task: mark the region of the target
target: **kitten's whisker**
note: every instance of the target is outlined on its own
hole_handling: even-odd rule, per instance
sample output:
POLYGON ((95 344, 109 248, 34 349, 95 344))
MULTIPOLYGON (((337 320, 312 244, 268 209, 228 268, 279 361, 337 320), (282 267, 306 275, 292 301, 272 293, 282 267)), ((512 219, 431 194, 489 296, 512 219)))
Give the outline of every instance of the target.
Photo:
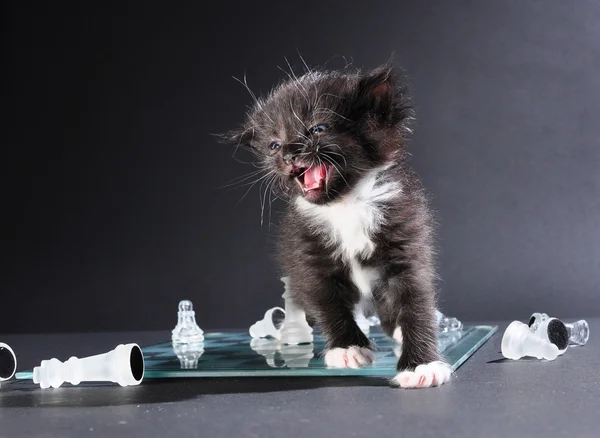
POLYGON ((261 227, 263 226, 264 210, 264 208, 266 201, 267 192, 269 188, 270 182, 274 179, 275 175, 273 175, 268 179, 266 181, 266 186, 264 181, 262 182, 259 188, 259 199, 261 206, 261 227), (262 191, 262 187, 264 184, 265 186, 264 194, 262 191))
POLYGON ((330 158, 324 155, 323 154, 322 158, 328 161, 334 168, 338 173, 343 180, 350 189, 350 186, 346 179, 344 178, 343 174, 334 161, 330 158))
POLYGON ((347 118, 338 113, 331 109, 327 108, 318 108, 313 111, 314 114, 317 114, 324 111, 327 112, 331 113, 345 120, 350 122, 354 122, 354 121, 347 118))
MULTIPOLYGON (((347 163, 346 158, 342 154, 331 151, 326 151, 328 152, 324 152, 323 155, 327 155, 330 154, 339 156, 343 159, 344 163, 344 168, 348 167, 347 166, 347 163)), ((334 158, 330 157, 328 157, 332 159, 334 158)))
POLYGON ((302 125, 306 130, 307 131, 309 131, 309 129, 306 125, 300 118, 296 113, 290 101, 290 108, 293 114, 296 118, 302 125))
POLYGON ((255 184, 264 179, 275 173, 275 170, 271 170, 266 174, 254 181, 246 191, 242 197, 238 202, 236 205, 240 203, 244 199, 255 184))
POLYGON ((249 174, 239 176, 231 180, 224 185, 220 186, 220 188, 222 188, 234 186, 247 180, 253 178, 266 170, 267 169, 263 169, 252 172, 248 173, 249 174))
POLYGON ((304 134, 302 134, 302 133, 298 131, 296 132, 298 136, 302 138, 308 142, 312 141, 311 140, 309 137, 304 134))

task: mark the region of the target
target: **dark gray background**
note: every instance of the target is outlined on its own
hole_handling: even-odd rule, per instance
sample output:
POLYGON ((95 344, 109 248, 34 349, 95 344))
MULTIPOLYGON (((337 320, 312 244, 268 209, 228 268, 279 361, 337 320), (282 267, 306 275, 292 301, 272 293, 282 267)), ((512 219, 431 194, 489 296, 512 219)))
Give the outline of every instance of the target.
POLYGON ((544 311, 566 318, 599 315, 600 209, 600 3, 591 1, 425 1, 370 2, 346 1, 244 2, 194 2, 154 5, 136 2, 71 6, 4 1, 2 17, 2 178, 0 191, 2 208, 0 289, 2 312, 0 332, 170 329, 175 323, 177 302, 184 297, 194 301, 201 328, 249 326, 269 307, 280 304, 282 285, 270 254, 272 227, 260 226, 260 207, 256 188, 240 202, 244 189, 226 190, 219 187, 253 168, 233 161, 230 149, 216 144, 210 134, 227 130, 239 122, 251 98, 231 77, 246 74, 252 90, 263 93, 284 76, 277 66, 285 66, 284 56, 300 69, 299 51, 311 65, 344 66, 343 55, 357 67, 373 67, 394 55, 411 76, 419 123, 412 143, 414 164, 431 193, 439 218, 441 309, 462 319, 526 319, 531 311, 544 311))

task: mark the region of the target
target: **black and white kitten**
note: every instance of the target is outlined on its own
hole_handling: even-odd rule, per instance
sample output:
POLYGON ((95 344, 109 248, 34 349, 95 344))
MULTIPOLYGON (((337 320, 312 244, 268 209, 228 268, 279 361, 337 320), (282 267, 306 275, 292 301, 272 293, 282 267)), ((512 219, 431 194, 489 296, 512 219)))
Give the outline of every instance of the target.
POLYGON ((281 225, 278 255, 284 274, 289 277, 292 299, 321 329, 327 340, 326 364, 335 367, 360 367, 373 362, 373 346, 354 321, 357 313, 375 312, 380 318, 383 330, 401 344, 401 353, 397 366, 399 372, 393 380, 394 385, 411 388, 438 386, 450 380, 451 370, 438 353, 435 308, 433 225, 425 194, 418 178, 406 163, 405 137, 412 114, 403 86, 399 84, 391 67, 387 65, 366 73, 358 71, 310 71, 299 77, 293 76, 278 86, 265 98, 256 99, 241 128, 223 136, 229 143, 249 148, 257 156, 259 165, 274 180, 272 185, 279 196, 288 200, 287 213, 281 225))

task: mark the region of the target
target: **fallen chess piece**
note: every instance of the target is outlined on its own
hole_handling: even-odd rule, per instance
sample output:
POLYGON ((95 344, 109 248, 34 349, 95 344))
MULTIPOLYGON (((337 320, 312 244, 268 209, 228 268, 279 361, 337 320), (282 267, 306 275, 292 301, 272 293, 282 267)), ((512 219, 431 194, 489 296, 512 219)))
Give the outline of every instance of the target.
POLYGON ((504 333, 501 345, 501 351, 503 356, 509 359, 516 360, 520 359, 526 356, 530 356, 539 359, 545 359, 551 361, 556 359, 559 355, 559 351, 558 347, 547 340, 535 335, 530 329, 528 325, 518 321, 513 321, 507 328, 504 333))
MULTIPOLYGON (((582 346, 586 344, 589 338, 589 325, 586 320, 582 319, 573 323, 563 323, 567 331, 568 339, 569 343, 573 345, 582 346)), ((529 321, 530 328, 535 332, 540 323, 551 318, 546 313, 533 313, 529 321)))
POLYGON ((131 343, 129 344, 121 344, 109 352, 80 359, 76 357, 71 357, 64 363, 57 359, 43 360, 40 366, 33 368, 33 382, 44 389, 51 387, 58 388, 65 382, 78 386, 82 381, 91 382, 110 382, 117 383, 121 386, 131 386, 138 385, 142 382, 145 370, 145 366, 142 351, 137 344, 131 343))
POLYGON ((17 361, 15 353, 9 345, 0 342, 0 382, 8 380, 12 378, 16 371, 17 365, 17 361))
POLYGON ((458 318, 452 317, 448 317, 438 310, 436 310, 436 315, 437 323, 439 331, 443 333, 447 332, 458 331, 462 330, 463 326, 462 322, 457 319, 458 318))
POLYGON ((254 338, 264 338, 271 337, 280 341, 281 337, 281 323, 279 329, 275 324, 274 317, 275 311, 281 311, 285 316, 285 310, 279 307, 275 307, 266 311, 263 319, 258 321, 250 327, 249 332, 250 336, 254 338))
POLYGON ((529 326, 531 332, 537 336, 557 346, 560 355, 565 353, 569 345, 569 333, 564 323, 556 318, 545 317, 547 318, 538 318, 533 324, 529 326))
POLYGON ((202 342, 204 339, 204 333, 196 323, 195 314, 191 301, 187 300, 181 300, 178 306, 178 321, 176 326, 172 331, 172 342, 177 343, 191 343, 202 342))

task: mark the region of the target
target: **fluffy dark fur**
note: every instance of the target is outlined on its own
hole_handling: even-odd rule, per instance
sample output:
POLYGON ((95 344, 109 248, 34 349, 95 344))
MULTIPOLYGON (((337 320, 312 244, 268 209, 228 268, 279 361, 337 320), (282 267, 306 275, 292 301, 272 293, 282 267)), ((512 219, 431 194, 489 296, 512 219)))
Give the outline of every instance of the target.
MULTIPOLYGON (((417 366, 439 360, 435 311, 433 224, 426 197, 418 178, 406 162, 406 138, 413 115, 406 93, 389 64, 366 73, 355 71, 310 71, 300 77, 292 76, 263 99, 257 99, 241 128, 222 137, 227 141, 252 150, 278 196, 289 200, 287 212, 282 224, 277 255, 284 273, 290 278, 293 299, 321 329, 326 336, 328 348, 373 347, 356 324, 353 311, 363 296, 352 276, 352 269, 376 269, 366 300, 381 319, 383 331, 392 336, 398 326, 403 333, 402 352, 397 365, 398 370, 414 370, 417 366), (360 226, 371 241, 354 253, 342 250, 343 239, 315 213, 348 201, 358 189, 358 185, 370 177, 374 183, 372 190, 365 189, 365 197, 371 193, 374 197, 361 201, 371 209, 371 219, 360 226), (326 174, 321 180, 317 171, 318 187, 308 191, 309 180, 306 173, 320 168, 326 174), (385 196, 377 196, 377 188, 395 187, 393 192, 386 188, 385 196)), ((344 227, 345 218, 335 216, 344 227)))

